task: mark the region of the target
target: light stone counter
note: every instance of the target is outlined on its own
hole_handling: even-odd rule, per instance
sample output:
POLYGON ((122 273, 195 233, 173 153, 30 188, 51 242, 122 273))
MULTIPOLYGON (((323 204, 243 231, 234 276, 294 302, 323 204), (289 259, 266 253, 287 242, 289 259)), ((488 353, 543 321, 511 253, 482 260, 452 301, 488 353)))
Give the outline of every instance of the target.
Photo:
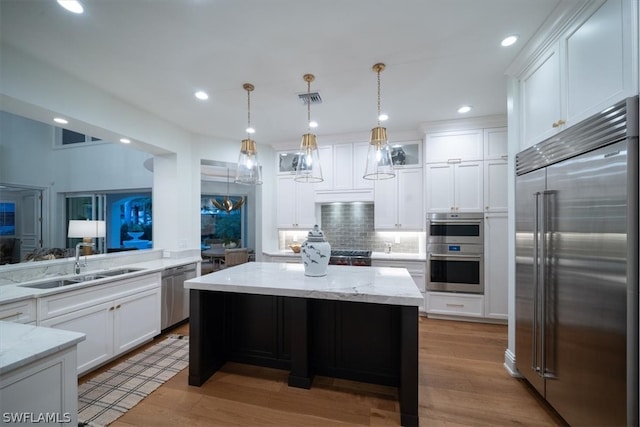
MULTIPOLYGON (((406 261, 426 261, 426 253, 409 253, 393 252, 389 253, 381 252, 372 252, 371 259, 374 260, 406 261)), ((268 256, 283 257, 300 258, 300 253, 295 253, 290 249, 285 250, 269 251, 263 251, 263 255, 268 256)))
POLYGON ((17 369, 32 362, 58 352, 75 345, 85 339, 85 334, 57 329, 0 321, 0 374, 4 374, 17 369))
POLYGON ((185 281, 185 288, 192 289, 253 294, 348 301, 410 306, 421 306, 424 298, 406 269, 378 267, 328 266, 328 275, 321 277, 309 277, 304 275, 304 268, 303 264, 250 262, 185 281))
POLYGON ((126 278, 162 271, 168 268, 199 262, 201 259, 199 251, 186 251, 182 254, 163 258, 163 251, 159 250, 138 251, 134 254, 125 252, 115 254, 97 255, 89 257, 88 267, 82 268, 81 275, 98 273, 105 270, 126 268, 143 269, 141 271, 99 280, 88 281, 62 287, 47 289, 39 289, 20 286, 25 284, 41 282, 54 279, 73 277, 73 259, 69 258, 58 260, 16 264, 5 270, 0 275, 0 305, 35 297, 40 297, 90 286, 98 286, 103 283, 126 278))

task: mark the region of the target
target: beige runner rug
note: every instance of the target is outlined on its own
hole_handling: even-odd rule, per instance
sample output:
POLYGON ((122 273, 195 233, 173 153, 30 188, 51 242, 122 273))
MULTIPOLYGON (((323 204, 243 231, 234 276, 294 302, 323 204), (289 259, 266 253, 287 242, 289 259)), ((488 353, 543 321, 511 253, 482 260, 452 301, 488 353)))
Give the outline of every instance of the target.
POLYGON ((78 426, 97 427, 107 426, 134 406, 165 382, 188 366, 188 336, 170 335, 166 339, 89 380, 78 387, 78 426))

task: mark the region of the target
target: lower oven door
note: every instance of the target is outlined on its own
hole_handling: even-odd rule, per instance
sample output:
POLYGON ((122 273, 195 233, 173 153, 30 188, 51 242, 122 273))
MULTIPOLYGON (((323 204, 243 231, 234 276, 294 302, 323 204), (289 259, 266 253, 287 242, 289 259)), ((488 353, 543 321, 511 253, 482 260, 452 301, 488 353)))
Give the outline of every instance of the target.
POLYGON ((451 253, 446 248, 453 246, 454 250, 458 249, 461 245, 436 245, 438 250, 428 252, 427 257, 427 289, 431 291, 452 292, 484 294, 484 277, 483 256, 481 248, 471 248, 470 253, 463 252, 451 253))

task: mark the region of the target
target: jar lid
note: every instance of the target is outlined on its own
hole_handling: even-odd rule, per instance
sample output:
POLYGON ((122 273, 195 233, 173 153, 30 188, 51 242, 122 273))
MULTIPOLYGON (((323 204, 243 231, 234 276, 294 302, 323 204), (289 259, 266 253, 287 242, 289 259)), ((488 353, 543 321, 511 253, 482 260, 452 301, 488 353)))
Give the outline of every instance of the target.
POLYGON ((308 240, 310 241, 314 241, 318 242, 320 241, 324 241, 324 234, 322 230, 320 229, 318 225, 314 225, 314 226, 308 233, 308 240))

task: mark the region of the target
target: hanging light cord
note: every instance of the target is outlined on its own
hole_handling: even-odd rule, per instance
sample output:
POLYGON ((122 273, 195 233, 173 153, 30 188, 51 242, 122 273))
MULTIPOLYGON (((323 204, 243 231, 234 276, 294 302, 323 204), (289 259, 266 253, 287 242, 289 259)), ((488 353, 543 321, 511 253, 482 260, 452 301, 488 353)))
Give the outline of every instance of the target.
POLYGON ((247 127, 246 132, 247 130, 247 136, 249 140, 250 138, 250 134, 249 129, 251 129, 251 124, 250 126, 251 121, 250 108, 251 107, 250 100, 250 95, 251 91, 249 90, 247 90, 247 127))
POLYGON ((377 110, 378 114, 377 119, 377 124, 379 128, 380 126, 381 102, 380 89, 381 86, 380 81, 380 69, 378 69, 377 72, 377 110))
POLYGON ((311 103, 310 90, 311 80, 309 79, 307 79, 307 84, 308 88, 307 93, 307 105, 308 115, 307 113, 308 122, 307 120, 308 126, 308 130, 309 134, 311 132, 310 121, 310 107, 311 103))

